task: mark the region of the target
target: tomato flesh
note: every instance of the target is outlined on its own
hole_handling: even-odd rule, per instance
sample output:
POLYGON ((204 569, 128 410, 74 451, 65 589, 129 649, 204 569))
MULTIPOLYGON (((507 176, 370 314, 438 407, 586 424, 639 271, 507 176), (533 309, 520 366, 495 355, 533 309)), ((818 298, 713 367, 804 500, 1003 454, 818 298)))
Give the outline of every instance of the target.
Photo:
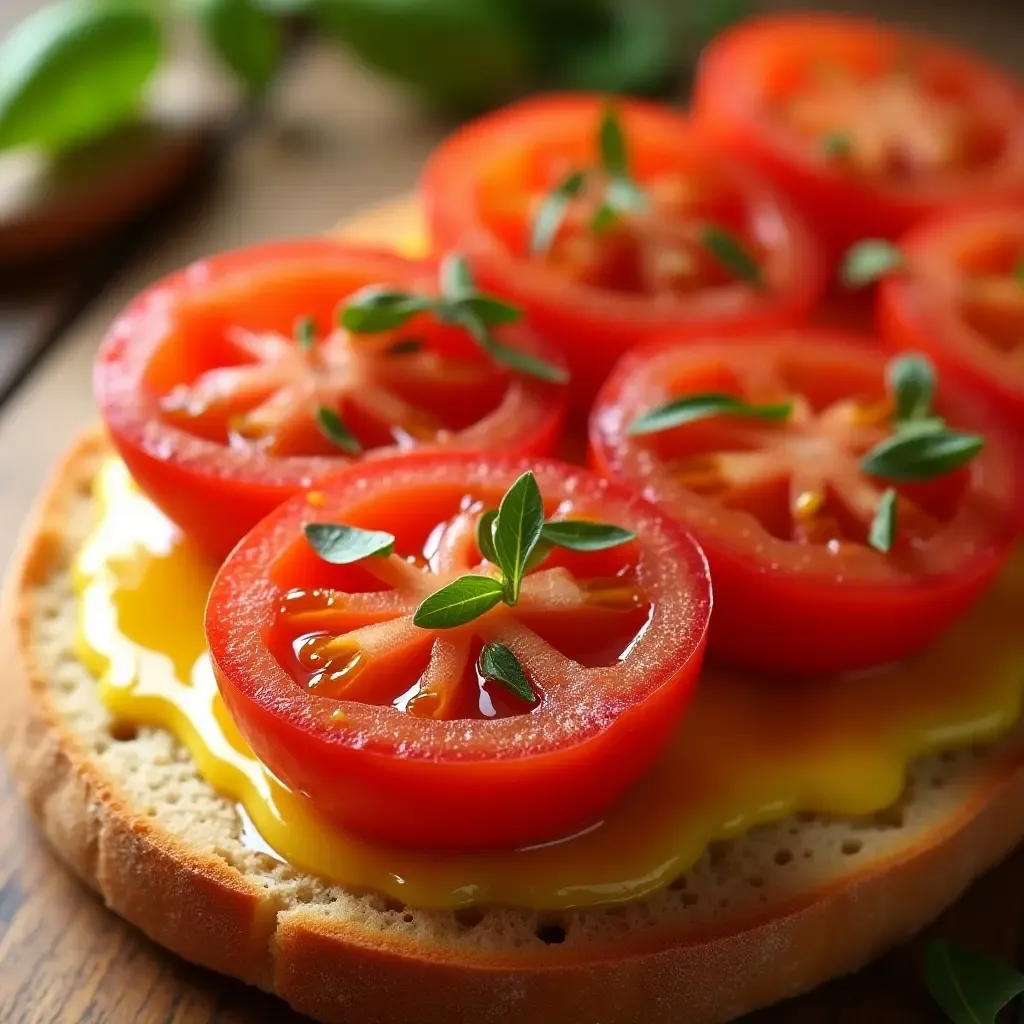
POLYGON ((581 403, 590 398, 620 353, 651 334, 671 328, 698 334, 710 328, 728 333, 792 323, 804 318, 824 287, 819 249, 807 228, 782 196, 757 176, 710 149, 679 114, 644 104, 624 101, 615 106, 626 139, 631 175, 646 197, 645 208, 620 213, 609 226, 597 231, 591 225, 609 182, 601 170, 596 139, 605 107, 599 97, 555 96, 515 104, 465 127, 440 146, 429 162, 421 182, 431 240, 440 249, 457 248, 467 255, 481 283, 525 307, 538 330, 564 345, 574 378, 574 395, 581 403), (548 194, 572 171, 587 171, 587 186, 568 204, 566 215, 547 253, 530 252, 531 227, 548 194), (726 231, 759 266, 764 285, 754 285, 710 252, 705 240, 708 227, 726 231))
POLYGON ((969 467, 928 483, 902 484, 872 478, 860 469, 861 456, 891 433, 892 410, 884 382, 886 358, 863 339, 820 329, 807 329, 754 343, 698 346, 666 342, 636 353, 624 361, 603 390, 591 419, 591 454, 600 471, 635 488, 690 528, 709 556, 717 599, 709 643, 715 657, 755 669, 804 674, 828 674, 873 667, 903 658, 933 640, 982 593, 1007 558, 1017 532, 1014 510, 1018 484, 1010 442, 962 395, 943 384, 937 406, 953 426, 984 434, 987 444, 969 467), (649 436, 631 436, 627 430, 636 417, 678 396, 723 391, 753 403, 794 402, 791 417, 781 424, 732 416, 714 416, 649 436), (897 489, 897 541, 886 555, 868 546, 869 529, 884 488, 897 489))
POLYGON ((922 225, 900 242, 906 269, 882 281, 878 298, 879 329, 884 339, 896 350, 914 349, 925 352, 937 366, 964 379, 1013 425, 1024 429, 1024 209, 1010 206, 992 206, 948 216, 922 225))
POLYGON ((766 17, 747 21, 718 37, 703 54, 695 91, 694 115, 701 128, 727 151, 759 168, 798 202, 838 255, 851 242, 863 236, 895 237, 927 215, 989 195, 1024 198, 1024 109, 1018 85, 1008 76, 968 54, 931 39, 851 17, 809 14, 766 17))
POLYGON ((704 557, 683 529, 638 498, 576 467, 545 460, 529 462, 544 495, 548 518, 587 518, 616 523, 637 532, 637 540, 600 553, 557 552, 525 577, 520 601, 513 609, 502 604, 464 626, 445 630, 420 629, 411 620, 420 601, 458 575, 497 573, 476 547, 476 523, 483 508, 494 507, 526 463, 424 453, 366 463, 335 475, 280 507, 254 529, 225 562, 212 588, 206 622, 210 649, 222 694, 240 730, 270 770, 338 825, 389 843, 463 849, 509 847, 557 838, 589 824, 649 766, 678 723, 698 676, 711 597, 704 557), (327 565, 301 534, 303 525, 317 520, 387 530, 396 536, 395 554, 345 566, 327 565), (518 658, 538 700, 529 704, 498 684, 480 678, 475 661, 484 642, 504 643, 518 658))
MULTIPOLYGON (((422 447, 546 453, 558 443, 566 399, 566 388, 501 370, 462 331, 422 314, 399 330, 355 337, 337 326, 337 309, 354 291, 375 284, 434 294, 436 266, 322 239, 256 246, 206 259, 158 283, 138 297, 112 327, 98 354, 94 378, 97 399, 110 434, 136 481, 155 503, 207 552, 220 559, 267 512, 306 485, 358 457, 422 447), (338 417, 353 442, 344 447, 322 425, 323 409, 338 417), (300 344, 297 326, 305 319, 312 325, 312 344, 300 344)), ((502 327, 502 341, 560 366, 562 361, 524 325, 502 327)))

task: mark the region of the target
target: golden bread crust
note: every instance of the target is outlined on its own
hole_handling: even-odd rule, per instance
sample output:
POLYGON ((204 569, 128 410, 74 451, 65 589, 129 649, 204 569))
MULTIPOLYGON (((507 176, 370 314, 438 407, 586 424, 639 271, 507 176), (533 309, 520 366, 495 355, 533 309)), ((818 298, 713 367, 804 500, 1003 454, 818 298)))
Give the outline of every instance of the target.
MULTIPOLYGON (((113 776, 79 737, 55 703, 52 675, 39 656, 40 594, 54 574, 69 572, 69 511, 88 489, 107 444, 97 432, 80 439, 60 464, 28 525, 10 572, 1 610, 2 642, 11 646, 13 703, 6 745, 11 767, 29 805, 58 854, 118 913, 156 941, 191 961, 274 991, 300 1011, 328 1024, 418 1021, 422 1024, 480 1024, 515 1021, 603 1024, 719 1024, 855 969, 924 925, 1024 836, 1024 760, 1020 741, 991 751, 925 830, 907 832, 888 854, 855 862, 823 883, 797 887, 783 898, 750 902, 702 925, 682 927, 671 916, 585 945, 524 946, 496 940, 483 949, 451 946, 325 914, 321 905, 287 903, 216 853, 188 843, 125 796, 124 780, 113 776)), ((407 225, 408 203, 373 216, 374 231, 407 225)))

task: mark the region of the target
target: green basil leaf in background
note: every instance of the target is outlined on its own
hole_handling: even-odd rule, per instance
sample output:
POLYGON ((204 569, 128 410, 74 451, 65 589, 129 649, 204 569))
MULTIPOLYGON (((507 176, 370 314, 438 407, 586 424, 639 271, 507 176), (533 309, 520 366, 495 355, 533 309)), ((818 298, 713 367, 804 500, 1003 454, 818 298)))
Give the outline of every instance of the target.
POLYGON ((956 1024, 995 1024, 1001 1009, 1024 991, 1024 974, 972 948, 946 940, 934 940, 927 949, 925 956, 925 978, 928 990, 949 1019, 956 1024))
POLYGON ((478 521, 476 536, 478 549, 483 557, 494 565, 499 565, 493 542, 493 525, 497 515, 497 509, 489 509, 483 513, 478 521))
POLYGON ((534 60, 531 44, 518 17, 505 3, 494 0, 313 0, 310 11, 316 21, 339 39, 365 63, 413 87, 438 104, 464 112, 480 111, 519 92, 532 77, 534 60))
POLYGON ((893 545, 897 528, 897 511, 898 495, 894 489, 888 488, 881 496, 876 506, 875 513, 869 529, 868 540, 870 546, 881 553, 888 553, 893 545))
POLYGON ((225 64, 240 77, 251 90, 259 92, 268 86, 281 62, 283 43, 282 29, 276 20, 254 0, 188 0, 188 6, 196 16, 208 44, 225 64))
POLYGON ((304 533, 309 543, 321 559, 335 565, 352 564, 370 556, 387 557, 394 552, 395 536, 382 531, 371 531, 349 526, 345 524, 311 523, 304 526, 304 533))
POLYGON ((592 552, 604 550, 635 540, 635 533, 615 525, 585 520, 555 520, 545 523, 541 535, 542 539, 565 549, 581 552, 592 552))
POLYGON ((840 277, 845 289, 854 290, 871 285, 887 274, 903 267, 903 258, 898 248, 886 239, 869 238, 861 240, 850 247, 844 255, 840 271, 840 277))
POLYGON ((922 421, 929 418, 936 384, 936 375, 934 367, 926 357, 915 353, 891 359, 886 368, 887 385, 895 400, 895 412, 897 421, 922 421))
POLYGON ((159 17, 147 10, 123 3, 80 0, 66 0, 39 10, 19 24, 0 46, 0 150, 26 145, 37 145, 54 152, 90 140, 133 119, 142 107, 144 88, 163 55, 163 37, 159 17))

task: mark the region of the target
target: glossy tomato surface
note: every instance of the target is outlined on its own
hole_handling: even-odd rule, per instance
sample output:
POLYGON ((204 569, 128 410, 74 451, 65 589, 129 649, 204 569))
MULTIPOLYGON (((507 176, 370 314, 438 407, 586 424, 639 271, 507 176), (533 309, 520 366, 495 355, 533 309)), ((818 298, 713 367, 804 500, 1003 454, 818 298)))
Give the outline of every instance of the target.
MULTIPOLYGON (((437 269, 433 264, 323 240, 299 240, 255 246, 204 259, 158 283, 135 299, 112 327, 97 355, 93 386, 109 433, 139 486, 207 552, 220 559, 265 513, 316 479, 356 459, 418 447, 546 453, 558 442, 565 406, 565 388, 498 368, 460 328, 442 325, 425 313, 401 330, 354 337, 336 326, 339 307, 355 291, 374 284, 435 294, 437 269), (355 445, 342 446, 319 423, 325 409, 340 421, 355 445), (315 340, 306 347, 300 341, 303 320, 315 340)), ((520 323, 501 328, 503 342, 558 364, 562 360, 520 323)))
POLYGON ((435 247, 465 252, 482 284, 524 306, 537 329, 564 347, 574 379, 574 402, 588 402, 620 354, 648 336, 671 328, 696 335, 713 327, 718 333, 736 333, 802 321, 822 291, 825 274, 818 245, 789 202, 755 172, 734 163, 706 144, 680 115, 668 109, 623 100, 612 106, 622 127, 631 177, 647 197, 645 209, 620 216, 613 225, 596 232, 590 227, 602 184, 598 137, 607 102, 600 97, 571 95, 526 100, 463 127, 436 150, 422 177, 422 193, 429 230, 435 247), (531 252, 530 229, 548 194, 572 171, 586 171, 593 186, 573 201, 549 251, 531 252), (708 227, 726 230, 758 262, 763 281, 757 286, 738 277, 708 251, 703 239, 708 227))
POLYGON ((602 390, 591 421, 592 456, 601 473, 634 488, 689 528, 707 552, 716 594, 709 649, 720 659, 760 670, 805 674, 832 674, 894 662, 925 646, 975 602, 1007 559, 1017 533, 1018 474, 1010 441, 962 394, 941 380, 937 409, 953 427, 985 435, 985 447, 967 467, 929 483, 895 483, 866 475, 859 466, 863 455, 892 433, 892 407, 885 381, 887 356, 860 336, 809 328, 750 344, 662 344, 628 355, 602 390), (641 415, 681 396, 722 392, 752 403, 793 402, 792 413, 783 423, 720 414, 645 436, 630 435, 630 425, 641 415), (898 493, 895 542, 887 554, 868 545, 869 530, 884 490, 892 485, 898 493))
POLYGON ((925 216, 984 197, 1024 198, 1024 103, 1019 82, 978 58, 939 41, 857 18, 819 14, 791 14, 748 20, 716 38, 702 56, 695 89, 694 118, 708 137, 734 155, 758 168, 797 201, 837 256, 848 243, 865 236, 895 237, 925 216))
POLYGON ((549 460, 512 461, 457 454, 421 454, 361 463, 318 484, 315 493, 291 499, 258 525, 226 560, 213 586, 206 615, 207 637, 221 692, 232 715, 256 754, 288 786, 309 796, 317 810, 345 828, 395 844, 456 848, 511 847, 561 837, 589 824, 651 764, 675 728, 697 682, 711 600, 706 561, 684 529, 627 491, 580 468, 549 460), (619 525, 636 532, 636 540, 603 552, 575 553, 558 549, 525 576, 520 600, 512 609, 503 604, 455 629, 420 629, 411 620, 419 601, 464 573, 495 573, 476 547, 476 523, 527 467, 535 473, 549 518, 585 518, 619 525), (323 562, 303 535, 305 523, 333 522, 393 533, 396 553, 341 566, 323 562), (478 674, 477 659, 484 642, 504 644, 517 657, 538 700, 531 704, 478 674))
POLYGON ((885 279, 878 290, 879 331, 893 349, 924 351, 939 368, 962 378, 1018 431, 1024 431, 1024 205, 1016 206, 992 206, 951 215, 923 224, 900 241, 905 267, 885 279))

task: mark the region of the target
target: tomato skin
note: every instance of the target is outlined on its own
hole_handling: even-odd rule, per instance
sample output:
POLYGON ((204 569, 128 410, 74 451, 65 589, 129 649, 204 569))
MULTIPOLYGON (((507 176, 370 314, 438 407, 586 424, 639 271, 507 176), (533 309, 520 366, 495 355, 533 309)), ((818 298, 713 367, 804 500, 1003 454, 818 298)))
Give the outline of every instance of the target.
POLYGON ((822 14, 784 14, 750 19, 719 35, 702 54, 694 91, 693 116, 701 131, 727 152, 759 169, 793 199, 828 244, 831 257, 838 258, 849 244, 863 237, 895 238, 921 220, 943 210, 974 203, 979 197, 1024 199, 1024 100, 1018 82, 972 55, 924 35, 905 32, 856 17, 822 14), (961 171, 931 182, 912 178, 902 185, 859 179, 817 154, 807 152, 803 143, 775 124, 769 107, 777 91, 810 63, 828 61, 868 68, 897 61, 908 51, 944 76, 961 83, 973 109, 983 110, 1004 130, 1005 148, 999 159, 973 173, 961 171))
MULTIPOLYGON (((278 457, 255 449, 237 448, 190 433, 163 415, 160 402, 168 381, 188 380, 205 346, 218 343, 230 325, 291 335, 296 319, 313 312, 323 332, 331 330, 336 304, 348 294, 370 283, 388 283, 401 287, 431 287, 437 268, 429 262, 408 260, 393 253, 311 238, 256 245, 206 258, 165 278, 135 298, 110 329, 99 350, 94 369, 94 394, 111 438, 141 489, 208 554, 220 560, 254 524, 282 501, 353 459, 345 454, 278 457)), ((474 450, 493 446, 517 454, 551 452, 560 438, 566 400, 565 388, 514 376, 505 395, 511 413, 496 411, 483 440, 473 440, 474 450)), ((512 326, 516 339, 557 364, 560 358, 519 325, 512 326)), ((367 459, 393 453, 394 448, 369 450, 367 459)))
MULTIPOLYGON (((635 416, 685 392, 686 374, 705 373, 705 368, 752 356, 755 346, 697 346, 666 338, 624 358, 600 393, 590 421, 590 459, 599 472, 639 491, 690 529, 707 554, 715 587, 715 608, 709 638, 709 653, 718 659, 744 668, 798 676, 830 675, 898 661, 929 644, 979 598, 1005 563, 1019 534, 1020 468, 1010 439, 961 390, 942 380, 937 404, 954 425, 983 432, 987 444, 973 465, 980 498, 960 512, 929 545, 927 572, 890 571, 887 557, 864 547, 841 557, 826 555, 824 545, 802 545, 775 537, 749 516, 723 509, 674 487, 659 461, 640 458, 642 438, 629 437, 625 427, 635 416)), ((858 395, 858 387, 882 394, 885 358, 869 337, 823 328, 803 328, 760 343, 762 353, 769 346, 823 379, 831 391, 858 395)))
POLYGON ((895 351, 915 350, 926 354, 941 372, 954 375, 978 394, 987 405, 1017 431, 1024 431, 1024 370, 1009 366, 983 334, 965 318, 956 300, 962 263, 984 258, 987 250, 1012 242, 1024 253, 1024 206, 993 205, 950 214, 926 222, 899 240, 907 270, 888 276, 879 284, 877 300, 877 326, 882 339, 895 351))
POLYGON ((234 719, 256 753, 286 785, 309 796, 317 810, 342 827, 394 844, 457 849, 508 848, 559 837, 590 823, 649 767, 676 727, 697 682, 712 596, 704 556, 686 532, 635 496, 584 471, 552 460, 481 459, 468 454, 423 452, 366 463, 340 472, 316 485, 322 499, 314 509, 300 495, 279 507, 247 536, 222 567, 212 589, 206 615, 208 641, 221 692, 234 719), (526 467, 534 471, 548 506, 571 496, 588 509, 638 531, 638 577, 655 607, 648 625, 628 658, 564 692, 548 679, 543 701, 527 714, 504 718, 443 720, 413 717, 394 708, 317 696, 297 684, 268 646, 282 593, 301 577, 308 586, 311 561, 320 565, 301 538, 301 525, 311 521, 378 521, 395 530, 403 554, 402 531, 442 494, 457 507, 460 492, 498 496, 526 467), (344 727, 331 716, 342 708, 344 727))
POLYGON ((481 179, 490 172, 515 175, 506 168, 553 143, 566 145, 571 158, 589 153, 605 101, 601 97, 569 94, 540 97, 516 103, 467 125, 446 140, 431 156, 420 183, 430 238, 438 251, 456 249, 466 254, 481 284, 524 307, 538 331, 564 348, 573 377, 573 402, 581 408, 591 399, 619 356, 633 345, 670 329, 696 337, 712 329, 718 334, 741 334, 804 321, 824 289, 824 268, 819 244, 787 199, 753 171, 729 160, 705 142, 683 116, 666 109, 635 101, 615 101, 639 177, 676 169, 733 188, 743 201, 752 223, 771 224, 771 246, 780 267, 773 291, 724 306, 709 296, 679 297, 670 304, 573 282, 511 248, 502 219, 486 211, 480 196, 481 179))

